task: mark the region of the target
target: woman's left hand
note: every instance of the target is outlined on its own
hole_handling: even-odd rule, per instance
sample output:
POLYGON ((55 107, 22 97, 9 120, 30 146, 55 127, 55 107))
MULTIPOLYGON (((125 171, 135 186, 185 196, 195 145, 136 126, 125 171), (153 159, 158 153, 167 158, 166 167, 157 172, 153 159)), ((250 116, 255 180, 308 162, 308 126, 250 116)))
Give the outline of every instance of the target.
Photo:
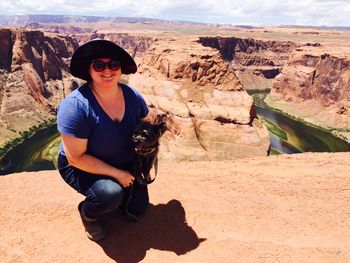
POLYGON ((119 170, 118 175, 117 174, 114 178, 125 188, 130 187, 133 183, 135 179, 135 177, 131 175, 128 171, 123 170, 119 170))

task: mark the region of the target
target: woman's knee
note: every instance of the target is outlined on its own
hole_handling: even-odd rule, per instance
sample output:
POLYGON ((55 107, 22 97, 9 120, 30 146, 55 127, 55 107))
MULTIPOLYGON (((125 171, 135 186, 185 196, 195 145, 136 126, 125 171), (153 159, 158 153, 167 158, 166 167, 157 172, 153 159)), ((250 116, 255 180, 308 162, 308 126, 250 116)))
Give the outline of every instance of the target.
POLYGON ((96 181, 94 184, 91 188, 92 191, 94 196, 95 202, 99 203, 107 208, 112 210, 116 208, 122 203, 123 197, 124 194, 123 189, 119 184, 114 181, 110 179, 103 179, 96 181))

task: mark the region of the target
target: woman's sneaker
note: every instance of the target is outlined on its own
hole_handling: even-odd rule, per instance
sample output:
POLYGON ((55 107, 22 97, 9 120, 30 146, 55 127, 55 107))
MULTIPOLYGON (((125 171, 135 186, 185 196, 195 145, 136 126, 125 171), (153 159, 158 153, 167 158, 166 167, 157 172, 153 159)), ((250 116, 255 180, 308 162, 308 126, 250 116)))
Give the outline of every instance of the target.
POLYGON ((97 218, 95 219, 90 218, 86 217, 86 216, 82 208, 83 201, 79 203, 78 208, 82 221, 83 224, 85 228, 85 231, 89 239, 96 242, 101 240, 106 237, 107 233, 104 227, 99 223, 97 218))

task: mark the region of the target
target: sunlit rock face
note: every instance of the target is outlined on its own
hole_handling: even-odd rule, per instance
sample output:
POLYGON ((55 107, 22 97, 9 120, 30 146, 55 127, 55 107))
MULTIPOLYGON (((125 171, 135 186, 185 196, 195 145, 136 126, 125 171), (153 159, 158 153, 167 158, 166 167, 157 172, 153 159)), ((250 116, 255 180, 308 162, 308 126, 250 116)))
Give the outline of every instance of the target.
POLYGON ((192 38, 173 38, 169 39, 159 39, 150 47, 141 60, 138 73, 129 79, 129 84, 138 88, 144 94, 149 106, 169 115, 170 123, 170 130, 178 130, 178 134, 169 132, 163 137, 162 150, 162 158, 181 160, 211 160, 232 159, 249 156, 266 155, 269 147, 269 140, 267 130, 256 118, 252 98, 247 94, 230 64, 216 48, 205 47, 192 38))

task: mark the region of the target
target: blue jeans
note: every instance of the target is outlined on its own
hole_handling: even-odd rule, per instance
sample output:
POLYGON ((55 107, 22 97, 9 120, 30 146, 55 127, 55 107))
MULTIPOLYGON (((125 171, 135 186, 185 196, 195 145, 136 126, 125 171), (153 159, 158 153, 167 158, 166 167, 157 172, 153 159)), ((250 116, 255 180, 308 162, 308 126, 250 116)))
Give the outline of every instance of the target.
MULTIPOLYGON (((64 155, 60 154, 58 158, 58 168, 61 175, 67 184, 86 197, 82 205, 82 207, 87 217, 96 218, 104 214, 112 211, 121 206, 125 205, 126 201, 127 201, 130 189, 128 188, 124 188, 115 180, 110 177, 101 175, 92 174, 81 170, 70 165, 64 155)), ((136 215, 143 214, 147 209, 149 202, 149 198, 147 186, 139 184, 135 179, 133 187, 132 197, 128 205, 128 211, 136 215)))

